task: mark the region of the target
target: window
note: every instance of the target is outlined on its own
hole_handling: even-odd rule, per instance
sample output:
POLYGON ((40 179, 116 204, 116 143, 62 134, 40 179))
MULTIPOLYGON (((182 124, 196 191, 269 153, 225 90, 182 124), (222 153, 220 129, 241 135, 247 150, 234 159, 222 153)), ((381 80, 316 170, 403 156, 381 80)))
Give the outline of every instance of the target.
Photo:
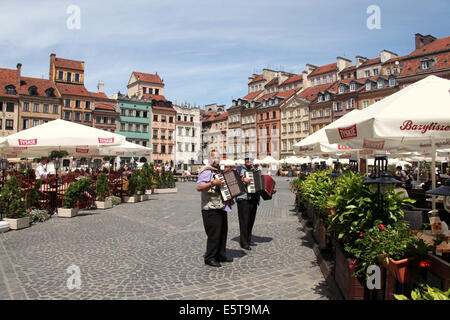
POLYGON ((54 114, 58 114, 59 112, 59 106, 57 105, 53 105, 53 112, 54 114))
POLYGON ((66 107, 70 107, 70 99, 65 99, 64 107, 65 106, 66 107))
POLYGON ((85 121, 91 121, 90 114, 91 113, 85 113, 85 121))
POLYGON ((11 85, 9 85, 5 88, 6 90, 6 94, 13 95, 17 94, 16 93, 15 87, 11 85))
POLYGON ((161 145, 161 153, 164 154, 166 153, 166 146, 165 145, 161 145))
POLYGON ((312 112, 312 116, 311 116, 313 119, 316 118, 316 110, 313 110, 312 112))
POLYGON ((371 75, 371 74, 370 70, 366 70, 365 72, 365 76, 368 77, 372 76, 371 75))
POLYGON ((153 144, 152 152, 155 154, 158 152, 158 145, 157 144, 153 144))
POLYGON ((327 93, 325 96, 325 101, 329 101, 330 99, 330 94, 327 93))
POLYGON ((303 131, 309 131, 309 122, 307 121, 305 122, 303 122, 303 131))
POLYGON ((373 75, 375 76, 379 74, 379 69, 373 69, 373 75))
POLYGON ((182 145, 183 144, 179 143, 177 145, 177 150, 178 152, 182 152, 182 145))
POLYGON ((424 69, 429 69, 431 64, 430 62, 432 61, 429 60, 425 60, 427 61, 422 61, 421 64, 421 68, 419 69, 426 70, 424 69))
POLYGON ((169 123, 173 123, 173 118, 171 115, 169 118, 169 123))
POLYGON ((143 93, 146 94, 147 92, 147 88, 145 87, 143 87, 143 93))
POLYGON ((64 114, 64 120, 70 120, 71 116, 71 112, 69 111, 65 111, 64 114))
POLYGON ((161 115, 161 122, 166 122, 166 116, 165 115, 161 115))
POLYGON ((191 123, 192 122, 194 121, 194 117, 192 115, 190 118, 191 123))
POLYGON ((286 133, 286 130, 287 126, 288 125, 284 124, 282 126, 282 133, 286 133))
POLYGON ((266 119, 269 119, 269 112, 266 112, 266 119))
POLYGON ((63 80, 63 78, 64 72, 62 71, 58 71, 58 80, 63 80))
POLYGON ((268 137, 270 133, 270 129, 267 125, 266 130, 266 134, 268 137))
POLYGON ((79 112, 75 112, 75 115, 74 120, 77 121, 81 121, 81 113, 79 112))
POLYGON ((0 101, 0 111, 3 111, 3 102, 0 101))
POLYGON ((75 106, 76 108, 80 108, 81 104, 81 101, 80 100, 76 100, 75 102, 75 106))
POLYGON ((375 98, 374 101, 377 102, 381 100, 381 98, 375 98))
POLYGON ((108 117, 103 117, 103 123, 107 124, 108 122, 108 117))
POLYGON ((371 89, 371 84, 372 83, 368 82, 366 84, 366 91, 372 90, 371 89))
POLYGON ((339 92, 340 94, 345 92, 345 89, 343 85, 342 85, 340 86, 339 87, 339 92))
POLYGON ((350 91, 355 91, 356 87, 355 83, 351 83, 350 86, 350 91))
POLYGON ((23 112, 29 112, 30 110, 29 106, 29 102, 24 102, 23 105, 23 112))
POLYGON ((278 131, 276 125, 273 125, 272 128, 272 135, 277 135, 278 131))
POLYGON ((143 118, 148 118, 148 112, 147 111, 143 111, 143 118))
POLYGON ((328 108, 326 109, 325 110, 325 114, 328 118, 330 115, 330 109, 328 108))
POLYGON ((2 129, 2 119, 0 119, 0 129, 2 129))
POLYGON ((159 89, 155 89, 155 95, 159 95, 159 89))
POLYGON ((153 132, 153 137, 154 139, 158 138, 158 130, 154 129, 153 132))
POLYGON ((39 125, 39 120, 33 120, 33 127, 35 127, 39 125))
POLYGON ((289 131, 290 133, 294 132, 294 125, 295 124, 291 123, 289 125, 289 131))
POLYGON ((96 123, 100 123, 101 121, 101 117, 100 116, 96 116, 96 123))
POLYGON ((121 123, 120 126, 120 131, 123 131, 121 132, 125 131, 125 123, 121 123))
POLYGON ((72 81, 72 73, 71 72, 67 72, 67 81, 70 82, 72 81))
POLYGON ((396 81, 395 78, 390 78, 389 81, 389 86, 395 86, 396 85, 396 81))
POLYGON ((195 152, 195 143, 191 143, 191 152, 195 152))
POLYGON ((33 106, 33 112, 38 113, 40 112, 40 108, 38 107, 40 107, 39 103, 34 103, 33 106))
POLYGON ((282 142, 282 149, 285 150, 287 149, 287 142, 288 141, 284 140, 282 142))
POLYGON ((157 123, 158 119, 158 115, 154 115, 153 117, 153 121, 156 121, 157 123))
POLYGON ((43 113, 49 113, 49 104, 43 104, 43 113))
POLYGON ((80 76, 77 72, 75 75, 75 82, 80 82, 80 76))
POLYGON ((377 84, 377 88, 383 88, 384 86, 383 82, 380 78, 380 80, 378 80, 377 84))
POLYGON ((323 117, 323 110, 321 110, 323 109, 319 110, 319 116, 322 117, 323 117))
POLYGON ((368 100, 364 100, 363 103, 363 108, 365 108, 369 106, 369 101, 368 100))
POLYGON ((14 103, 10 102, 7 102, 6 105, 6 112, 14 112, 14 103))
POLYGON ((111 124, 115 124, 115 119, 116 118, 112 117, 111 116, 110 121, 111 124))
POLYGON ((301 123, 299 122, 297 122, 297 126, 296 131, 299 132, 301 131, 301 123))
POLYGON ((25 129, 28 129, 29 127, 29 119, 23 119, 23 127, 21 128, 25 129))
POLYGON ((273 119, 277 118, 276 117, 276 111, 273 111, 272 116, 273 119))
POLYGON ((85 107, 86 109, 90 109, 90 101, 86 101, 85 103, 85 107))
POLYGON ((263 120, 263 114, 261 112, 260 116, 260 120, 263 120))
POLYGON ((290 112, 290 118, 293 118, 294 114, 294 112, 292 109, 290 112))
POLYGON ((324 99, 323 95, 319 95, 318 98, 318 102, 323 102, 324 100, 324 99))
POLYGON ((13 130, 14 125, 14 121, 11 119, 6 119, 5 122, 5 129, 8 130, 13 130))
POLYGON ((170 130, 169 131, 168 139, 171 140, 173 139, 173 132, 174 131, 170 130))
POLYGON ((388 68, 386 70, 386 75, 391 75, 391 70, 392 69, 388 68))
POLYGON ((347 103, 347 109, 351 109, 354 108, 354 99, 349 99, 347 103))
POLYGON ((31 95, 38 95, 36 86, 30 86, 28 90, 30 96, 31 95))

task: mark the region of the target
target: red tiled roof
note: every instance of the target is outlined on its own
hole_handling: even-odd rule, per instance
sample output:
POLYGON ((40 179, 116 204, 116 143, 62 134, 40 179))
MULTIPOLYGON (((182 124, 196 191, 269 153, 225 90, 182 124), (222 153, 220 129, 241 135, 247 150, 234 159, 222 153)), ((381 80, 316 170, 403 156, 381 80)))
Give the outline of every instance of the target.
POLYGON ((154 83, 161 84, 163 83, 161 79, 158 74, 153 74, 137 72, 133 72, 137 79, 141 81, 154 83))
POLYGON ((330 64, 318 67, 312 72, 307 76, 309 77, 319 75, 325 73, 336 71, 337 67, 337 62, 330 64))
POLYGON ((55 58, 55 67, 60 68, 64 68, 77 70, 84 71, 83 62, 81 61, 72 60, 61 58, 55 58))
POLYGON ((280 86, 287 84, 296 82, 301 81, 303 80, 303 76, 301 75, 295 75, 288 78, 288 79, 283 82, 280 86))
POLYGON ((411 59, 404 60, 402 64, 402 68, 399 76, 404 76, 408 75, 425 73, 438 71, 438 70, 450 68, 450 49, 449 51, 437 54, 430 54, 428 57, 436 60, 435 64, 429 69, 420 70, 421 62, 422 57, 419 57, 411 59))
POLYGON ((263 75, 262 73, 261 75, 259 75, 252 80, 251 81, 249 84, 255 83, 260 81, 264 80, 263 75))
POLYGON ((407 55, 403 55, 405 56, 394 57, 388 60, 383 63, 384 64, 392 63, 396 61, 400 61, 406 58, 407 57, 409 56, 407 55))
POLYGON ((13 69, 4 69, 0 68, 0 96, 11 97, 18 97, 18 94, 14 95, 5 94, 5 87, 9 85, 13 85, 16 89, 17 94, 18 93, 20 89, 18 88, 17 83, 17 70, 13 69))
POLYGON ((116 111, 116 108, 112 107, 114 106, 103 104, 97 104, 96 106, 95 104, 95 109, 111 111, 116 111))
POLYGON ((69 84, 57 83, 57 87, 62 95, 71 95, 88 97, 92 98, 92 96, 84 86, 84 85, 69 84))
POLYGON ((224 113, 218 115, 213 118, 212 121, 216 121, 225 120, 228 116, 228 112, 224 112, 224 113))
POLYGON ((277 92, 276 95, 278 97, 285 98, 283 99, 288 99, 298 91, 300 90, 300 88, 298 89, 294 89, 281 92, 277 92))
POLYGON ((358 68, 361 68, 369 66, 380 63, 381 62, 381 58, 379 56, 378 58, 370 59, 361 64, 358 68))
POLYGON ((241 99, 245 100, 252 100, 257 97, 257 96, 263 92, 263 90, 259 91, 258 91, 251 93, 247 94, 246 96, 241 99))
POLYGON ((355 65, 345 68, 341 71, 339 72, 341 73, 348 72, 356 70, 356 65, 355 65))
POLYGON ((334 85, 334 83, 332 84, 328 83, 328 84, 319 85, 319 86, 310 87, 306 89, 299 94, 299 97, 307 100, 311 102, 315 100, 317 97, 318 93, 326 90, 330 88, 334 85))
POLYGON ((29 88, 33 86, 35 86, 37 90, 37 96, 46 97, 47 97, 45 91, 50 88, 54 89, 55 98, 56 97, 60 98, 60 95, 54 83, 51 81, 47 79, 34 78, 28 77, 21 77, 21 84, 19 92, 22 95, 29 95, 29 88))
POLYGON ((167 100, 164 96, 160 95, 144 94, 143 93, 143 98, 148 99, 160 101, 162 101, 166 102, 167 100))
POLYGON ((277 77, 275 77, 266 84, 265 85, 264 87, 268 87, 276 85, 278 85, 278 82, 279 78, 277 77))
POLYGON ((90 92, 95 98, 108 99, 109 99, 105 93, 101 92, 90 92))
POLYGON ((278 92, 271 92, 273 93, 269 93, 262 96, 257 99, 257 101, 260 101, 258 102, 265 100, 263 99, 268 99, 278 94, 276 93, 278 92))
POLYGON ((431 53, 444 50, 450 50, 450 36, 442 38, 438 39, 437 39, 421 48, 414 51, 410 54, 409 53, 409 57, 431 53))

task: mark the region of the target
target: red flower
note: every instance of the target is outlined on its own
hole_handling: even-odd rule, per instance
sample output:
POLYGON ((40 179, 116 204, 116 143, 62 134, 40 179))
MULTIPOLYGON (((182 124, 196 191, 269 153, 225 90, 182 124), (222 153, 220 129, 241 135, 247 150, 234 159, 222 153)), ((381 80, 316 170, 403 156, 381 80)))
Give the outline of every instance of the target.
POLYGON ((363 237, 363 233, 361 232, 360 231, 359 237, 362 238, 363 237))
POLYGON ((419 266, 422 268, 429 268, 431 266, 430 261, 431 260, 426 259, 421 261, 420 262, 419 266))
POLYGON ((378 227, 382 230, 386 230, 386 228, 383 224, 379 224, 378 227))
POLYGON ((357 262, 357 259, 355 259, 351 262, 353 263, 349 266, 349 269, 353 271, 357 262))

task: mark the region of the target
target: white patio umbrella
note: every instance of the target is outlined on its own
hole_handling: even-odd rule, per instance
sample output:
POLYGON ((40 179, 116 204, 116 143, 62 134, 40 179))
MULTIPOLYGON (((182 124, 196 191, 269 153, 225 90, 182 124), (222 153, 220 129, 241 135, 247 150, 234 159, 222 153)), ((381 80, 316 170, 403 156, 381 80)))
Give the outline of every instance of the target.
POLYGON ((263 159, 259 161, 261 162, 259 163, 266 164, 278 164, 278 160, 274 159, 272 156, 268 156, 263 159))
POLYGON ((145 147, 141 145, 126 141, 122 144, 113 146, 108 146, 100 147, 98 151, 100 155, 111 155, 109 156, 128 155, 137 156, 150 155, 152 150, 151 148, 145 147))
MULTIPOLYGON (((428 150, 432 154, 432 170, 435 170, 436 148, 448 148, 450 144, 450 80, 445 79, 434 76, 429 76, 403 89, 364 109, 355 117, 349 117, 345 123, 332 125, 325 130, 330 143, 338 143, 353 148, 366 148, 379 150, 414 151, 428 150)), ((432 188, 436 187, 435 175, 432 175, 432 188)), ((435 201, 432 206, 435 207, 435 201)))
MULTIPOLYGON (((352 149, 336 143, 329 143, 327 135, 325 129, 330 125, 328 125, 313 133, 295 144, 294 145, 294 153, 298 155, 304 155, 319 156, 323 154, 336 154, 351 153, 355 153, 359 150, 352 150, 352 149)), ((356 117, 360 111, 356 109, 346 114, 332 123, 335 125, 345 123, 349 117, 356 117)))
POLYGON ((121 135, 87 126, 59 119, 57 119, 47 123, 21 131, 3 138, 0 141, 0 149, 4 156, 7 152, 14 152, 20 155, 41 153, 47 153, 53 150, 64 150, 82 154, 98 154, 97 150, 101 147, 118 145, 126 142, 125 137, 121 135))
POLYGON ((221 160, 219 164, 222 165, 227 166, 231 166, 235 165, 235 162, 233 160, 229 159, 224 159, 226 160, 221 160))
POLYGON ((244 165, 245 164, 245 160, 241 159, 239 159, 235 161, 235 164, 238 165, 244 165))

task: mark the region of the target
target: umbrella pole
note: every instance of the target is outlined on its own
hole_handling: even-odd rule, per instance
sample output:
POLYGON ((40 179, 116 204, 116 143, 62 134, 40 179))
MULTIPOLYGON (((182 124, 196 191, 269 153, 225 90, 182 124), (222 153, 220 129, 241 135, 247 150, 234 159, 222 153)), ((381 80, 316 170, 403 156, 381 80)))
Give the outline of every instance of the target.
MULTIPOLYGON (((432 189, 435 189, 436 187, 436 173, 435 175, 436 169, 435 170, 436 162, 436 148, 435 139, 432 135, 431 139, 432 145, 432 164, 431 162, 432 170, 432 189)), ((432 210, 435 210, 436 208, 436 196, 432 196, 432 210)))

